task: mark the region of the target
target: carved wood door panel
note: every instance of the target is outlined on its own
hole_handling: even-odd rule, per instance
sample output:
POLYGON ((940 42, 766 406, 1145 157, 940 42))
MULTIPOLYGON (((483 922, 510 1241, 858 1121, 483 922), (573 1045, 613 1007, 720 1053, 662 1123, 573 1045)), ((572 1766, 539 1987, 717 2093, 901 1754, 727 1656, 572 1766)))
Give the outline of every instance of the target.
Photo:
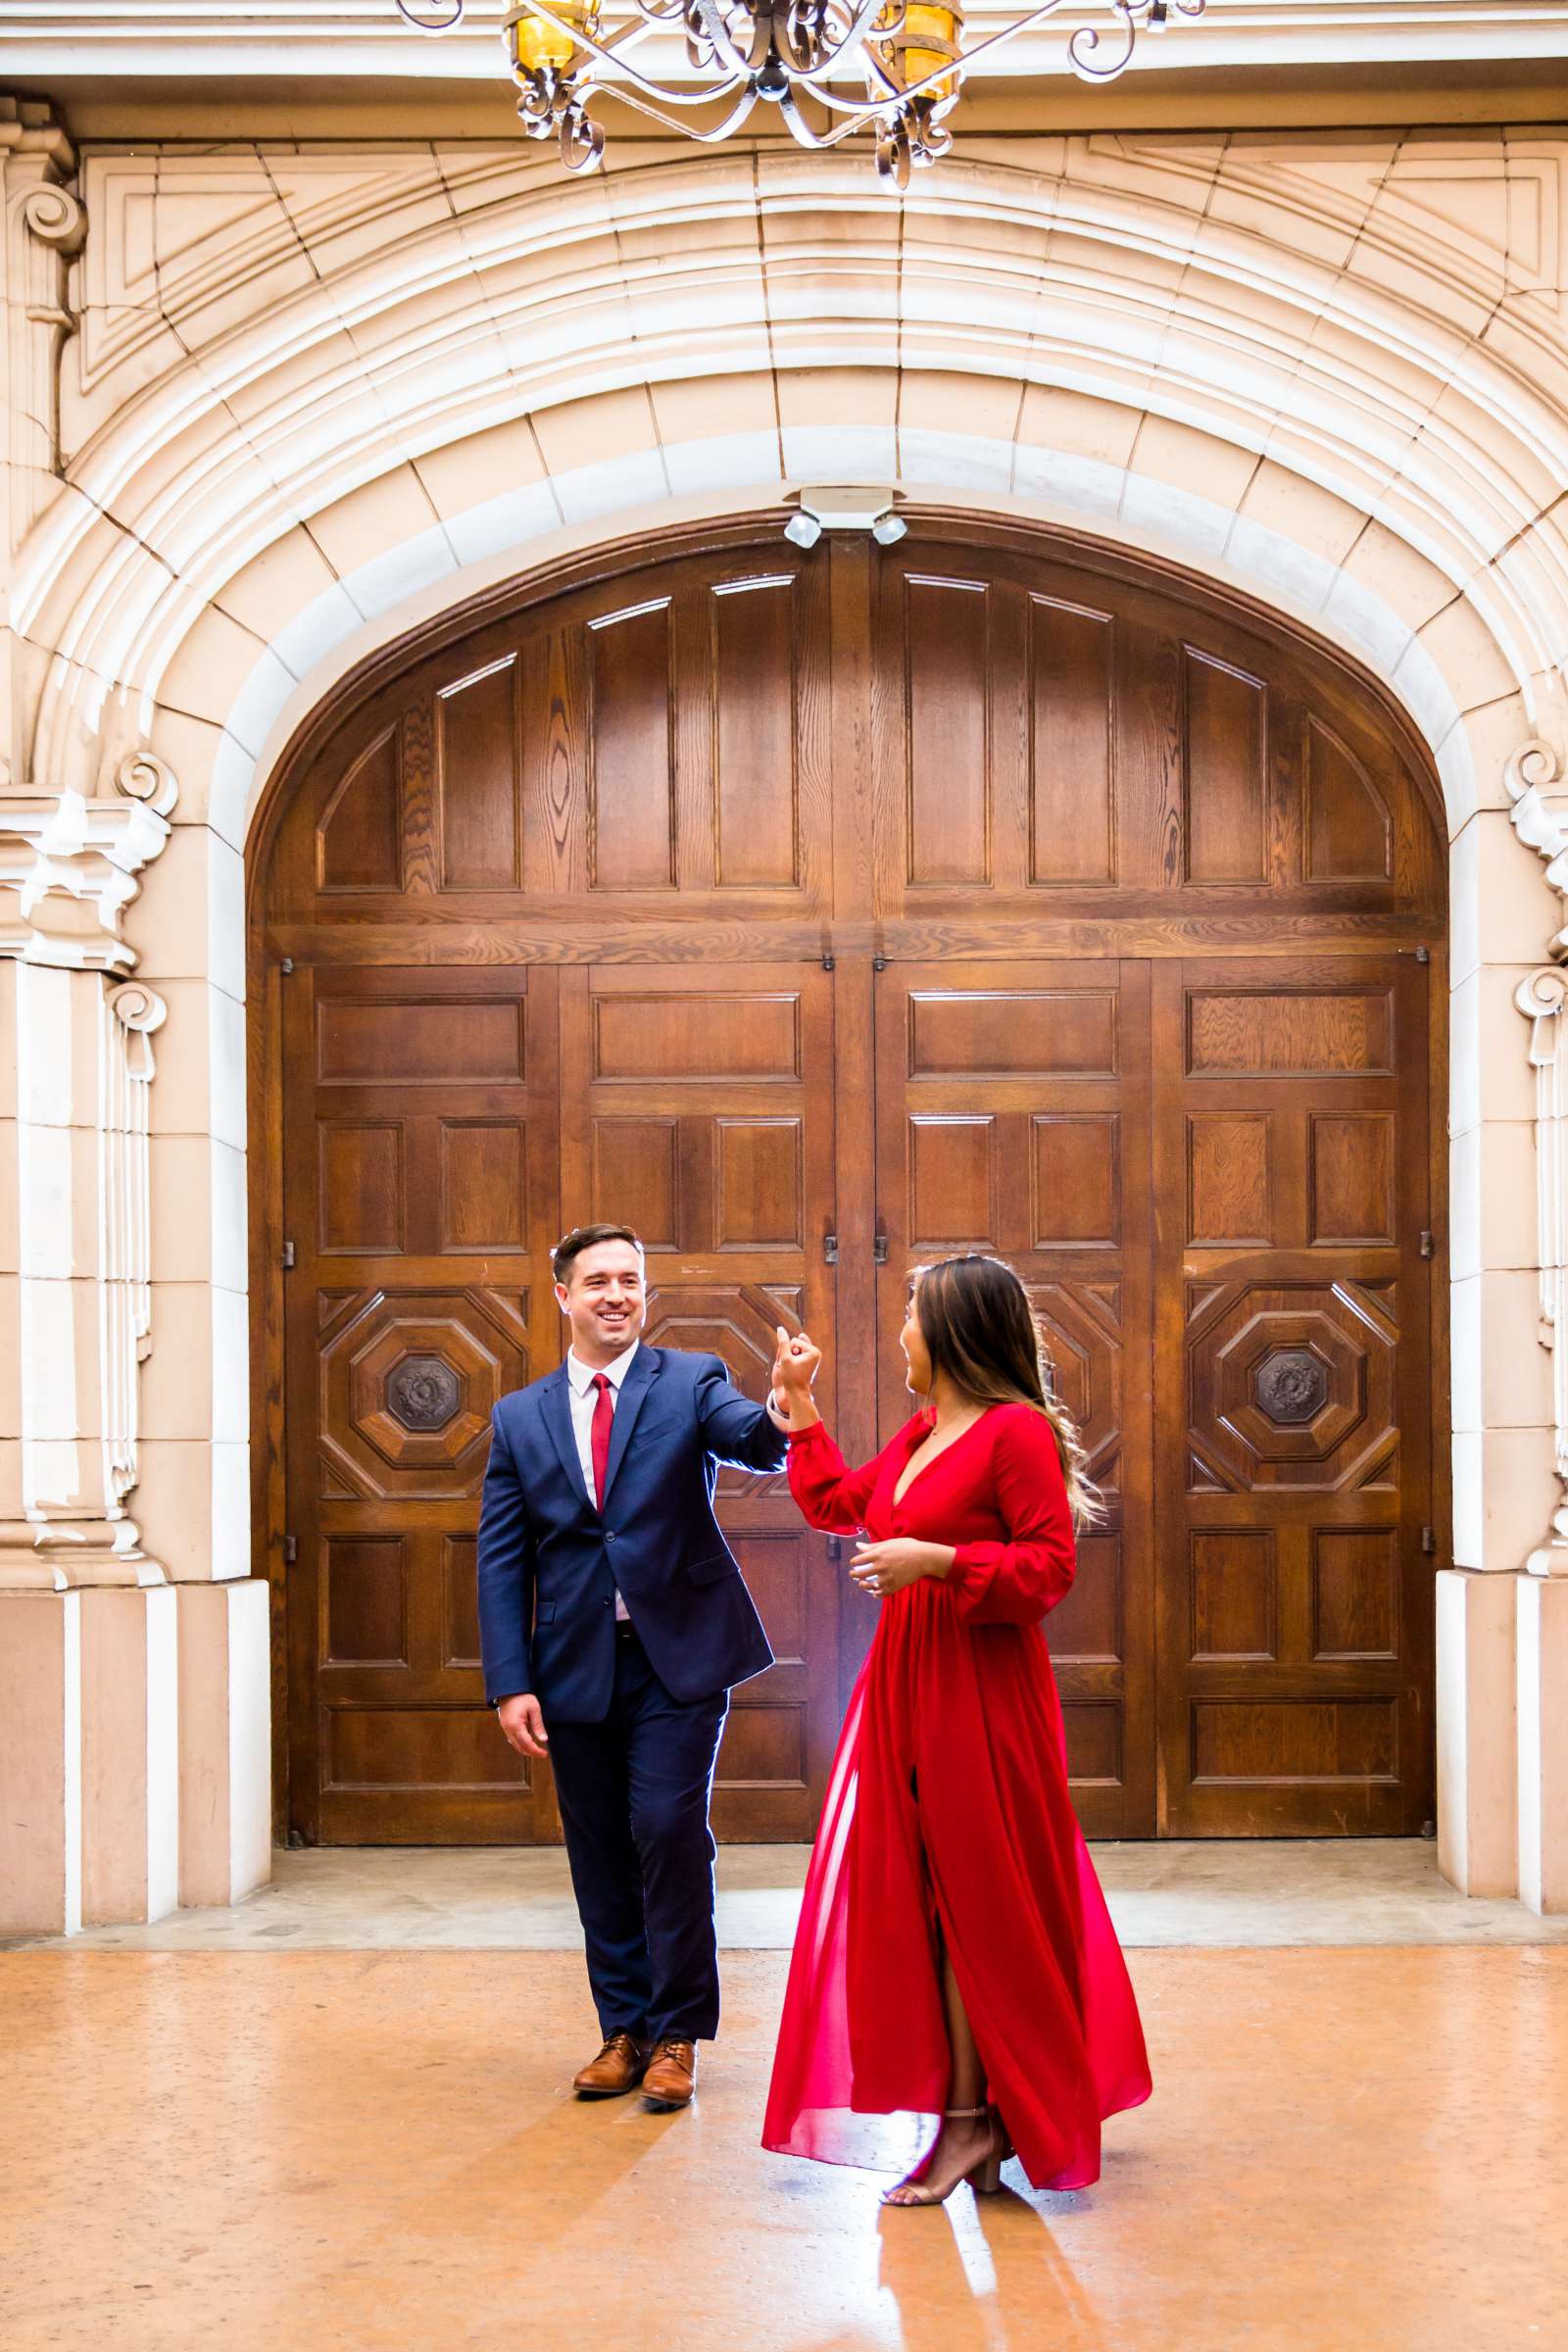
POLYGON ((1430 1809, 1431 1394, 1428 967, 1411 956, 1168 962, 1155 971, 1153 1029, 1155 1197, 1158 1206, 1155 1360, 1162 1828, 1169 1835, 1412 1833, 1430 1809))
POLYGON ((494 1401, 555 1361, 556 1302, 536 1277, 557 1229, 556 970, 326 969, 294 973, 285 992, 284 1209, 291 1247, 289 1358, 288 1479, 292 1540, 290 1687, 312 1698, 291 1711, 298 1829, 326 1842, 493 1841, 552 1836, 556 1818, 549 1785, 500 1740, 479 1683, 473 1535, 494 1401))
POLYGON ((894 964, 877 978, 878 1198, 887 1258, 879 1279, 880 1385, 884 1441, 912 1410, 897 1338, 909 1271, 922 1261, 967 1250, 998 1251, 1021 1274, 1048 1334, 1057 1389, 1078 1422, 1107 1510, 1103 1524, 1082 1538, 1075 1588, 1049 1620, 1050 1644, 1062 1700, 1073 1794, 1086 1830, 1100 1836, 1149 1835, 1154 1810, 1152 1428, 1149 1379, 1152 1221, 1149 1212, 1149 965, 1108 960, 894 964))
MULTIPOLYGON (((1106 1836, 1419 1827, 1431 1805, 1430 1664, 1434 1427, 1446 1377, 1420 1235, 1442 1227, 1425 1087, 1443 1017, 1415 950, 1443 937, 1445 866, 1429 765, 1376 687, 1283 622, 1131 553, 970 517, 924 516, 898 547, 786 545, 774 521, 726 524, 514 585, 374 662, 303 732, 251 855, 258 1544, 270 1549, 285 1625, 288 1824, 309 1838, 500 1840, 557 1834, 547 1773, 530 1785, 482 1705, 473 1624, 471 1550, 489 1397, 560 1361, 548 1250, 570 1222, 628 1214, 648 1231, 654 1337, 714 1350, 760 1395, 773 1322, 803 1321, 839 1353, 823 1401, 852 1459, 906 1415, 895 1342, 909 1264, 956 1247, 997 1247, 1028 1281, 1113 1508, 1051 1631, 1082 1817, 1106 1836)), ((737 1697, 714 1810, 726 1838, 808 1836, 850 1676, 875 1616, 772 1482, 724 1477, 721 1511, 762 1605, 780 1663, 737 1697)))
MULTIPOLYGON (((824 1397, 832 1396, 832 1288, 822 1244, 833 1205, 832 978, 818 966, 732 964, 696 971, 663 964, 576 967, 562 974, 562 1183, 576 1219, 635 1219, 648 1248, 649 1342, 721 1356, 738 1386, 760 1402, 767 1396, 777 1324, 824 1336, 824 1397)), ((767 1627, 776 1664, 735 1691, 717 1765, 712 1819, 728 1839, 808 1839, 813 1835, 838 1726, 839 1571, 824 1538, 804 1526, 784 1478, 724 1469, 717 1480, 721 1521, 767 1627)))

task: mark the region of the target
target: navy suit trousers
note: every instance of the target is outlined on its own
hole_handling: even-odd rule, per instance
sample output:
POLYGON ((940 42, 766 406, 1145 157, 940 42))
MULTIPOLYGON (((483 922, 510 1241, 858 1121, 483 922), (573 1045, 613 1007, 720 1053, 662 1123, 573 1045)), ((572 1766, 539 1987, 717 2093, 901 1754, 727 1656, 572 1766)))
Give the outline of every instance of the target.
POLYGON ((711 2039, 716 2033, 719 2007, 713 1871, 715 1849, 708 1819, 716 1752, 728 1708, 728 1691, 694 1701, 677 1701, 656 1675, 635 1633, 624 1623, 616 1627, 613 1690, 608 1716, 594 1724, 545 1720, 576 1903, 584 1929, 590 1984, 604 2036, 622 2031, 650 2038, 711 2039))

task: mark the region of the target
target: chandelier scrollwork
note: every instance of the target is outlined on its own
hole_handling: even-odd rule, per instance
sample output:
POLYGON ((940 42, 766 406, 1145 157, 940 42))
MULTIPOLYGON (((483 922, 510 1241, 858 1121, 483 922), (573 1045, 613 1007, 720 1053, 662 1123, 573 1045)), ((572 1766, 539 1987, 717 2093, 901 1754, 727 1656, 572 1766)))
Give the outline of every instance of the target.
MULTIPOLYGON (((912 169, 932 165, 953 145, 947 122, 967 74, 991 52, 1061 12, 1068 0, 1042 0, 1011 24, 965 48, 962 0, 508 0, 502 25, 508 67, 518 90, 517 113, 528 137, 558 139, 564 164, 575 172, 594 169, 603 159, 606 137, 588 108, 602 89, 669 129, 711 144, 736 134, 759 106, 773 106, 799 145, 828 149, 864 130, 872 137, 877 171, 885 185, 903 190, 912 169), (691 83, 659 78, 644 70, 634 52, 650 35, 682 36, 691 83)), ((1202 15, 1206 0, 1105 0, 1110 25, 1079 24, 1065 44, 1070 65, 1086 80, 1109 81, 1130 64, 1140 30, 1202 15)), ((449 31, 464 19, 466 0, 396 0, 407 21, 428 33, 449 31)))

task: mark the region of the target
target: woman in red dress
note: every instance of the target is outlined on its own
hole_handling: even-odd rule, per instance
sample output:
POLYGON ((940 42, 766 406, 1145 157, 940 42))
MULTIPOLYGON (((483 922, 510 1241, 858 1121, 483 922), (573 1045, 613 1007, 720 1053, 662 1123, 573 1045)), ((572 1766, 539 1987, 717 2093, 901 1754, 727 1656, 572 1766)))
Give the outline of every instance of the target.
POLYGON ((918 2159, 886 2202, 940 2203, 966 2178, 978 2191, 997 2188, 1002 2160, 1015 2151, 1034 2186, 1074 2189, 1099 2178, 1102 2119, 1149 2097, 1151 2082, 1138 2012, 1122 1955, 1069 1798, 1060 1709, 1040 1620, 1069 1590, 1075 1568, 1074 1525, 1097 1508, 1074 1431, 1042 1380, 1040 1340, 1022 1282, 998 1258, 965 1254, 917 1274, 902 1338, 910 1388, 926 1404, 871 1463, 849 1470, 810 1401, 819 1350, 781 1332, 774 1383, 789 1410, 791 1491, 813 1526, 860 1537, 850 1575, 882 1603, 878 1628, 850 1704, 807 1882, 762 2135, 768 2149, 857 2165, 888 2165, 895 2132, 918 2159))

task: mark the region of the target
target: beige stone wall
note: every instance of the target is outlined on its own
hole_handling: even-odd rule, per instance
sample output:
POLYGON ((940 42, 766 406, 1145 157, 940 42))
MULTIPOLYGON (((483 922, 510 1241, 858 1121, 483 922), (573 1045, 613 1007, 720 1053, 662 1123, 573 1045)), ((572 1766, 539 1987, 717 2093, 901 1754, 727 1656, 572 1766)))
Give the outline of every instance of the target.
POLYGON ((146 1172, 146 1250, 123 1266, 88 1236, 49 1279, 79 1286, 82 1329, 119 1299, 112 1350, 43 1354, 21 1239, 0 1270, 23 1388, 0 1434, 10 1548, 0 1555, 0 1649, 48 1655, 28 1754, 70 1753, 18 1884, 122 1907, 166 1899, 172 1849, 186 1900, 240 1890, 265 1869, 265 1589, 248 1550, 242 882, 248 825, 292 727, 366 651, 490 582, 687 514, 770 510, 803 482, 872 480, 923 499, 1068 523, 1171 556, 1299 618, 1389 682, 1433 749, 1452 834, 1453 1562, 1439 1577, 1442 1858, 1457 1885, 1568 1905, 1568 1658, 1560 1616, 1568 1398, 1553 1337, 1568 1254, 1552 994, 1568 837, 1555 798, 1568 647, 1568 140, 1548 131, 981 138, 892 203, 856 161, 651 148, 602 179, 576 182, 515 143, 66 149, 45 123, 17 121, 6 153, 8 534, 0 883, 8 888, 16 1137, 0 1166, 0 1226, 61 1239, 58 1126, 80 1133, 83 1235, 104 1186, 103 1074, 144 1047, 157 1072, 125 1079, 147 1132, 113 1149, 146 1172), (174 1748, 148 1734, 137 1892, 94 1862, 95 1607, 58 1532, 74 1510, 142 1618, 146 1724, 173 1680, 174 1748), (35 985, 48 977, 91 1035, 48 1119, 25 1108, 35 985), (102 1008, 129 973, 158 1003, 139 1033, 102 1008), (117 1398, 110 1481, 79 1449, 104 1438, 103 1395, 117 1398))

